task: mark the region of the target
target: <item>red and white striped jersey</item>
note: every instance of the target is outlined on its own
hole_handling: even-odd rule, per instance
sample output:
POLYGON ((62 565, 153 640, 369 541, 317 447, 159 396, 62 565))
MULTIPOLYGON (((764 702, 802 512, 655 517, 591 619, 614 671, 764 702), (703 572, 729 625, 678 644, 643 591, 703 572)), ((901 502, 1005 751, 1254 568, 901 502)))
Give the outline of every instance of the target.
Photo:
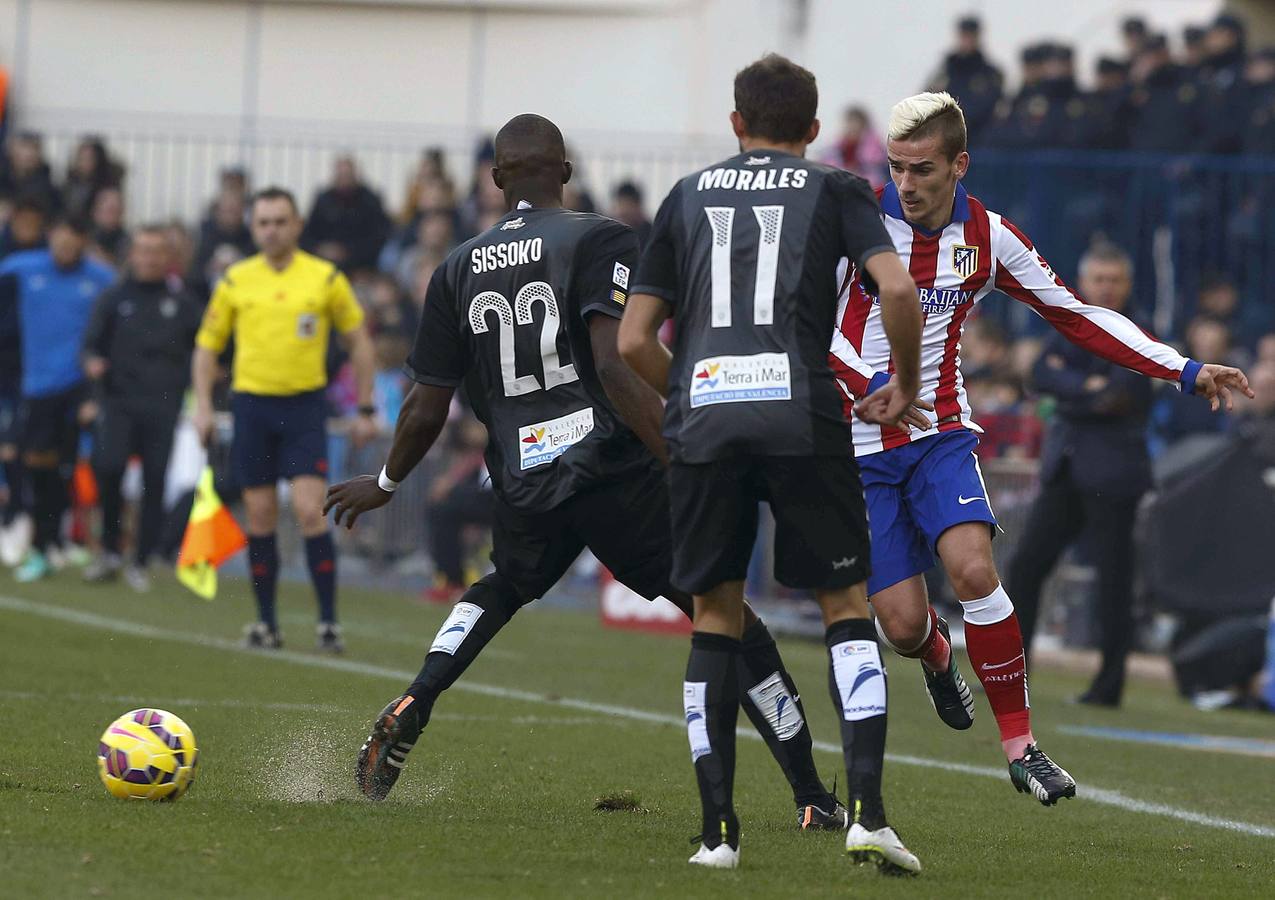
POLYGON ((864 422, 853 416, 853 402, 886 382, 893 369, 878 300, 867 292, 857 270, 838 272, 842 287, 829 363, 843 390, 846 415, 851 420, 856 457, 879 452, 940 432, 963 428, 982 431, 973 421, 960 370, 960 342, 965 323, 975 304, 994 289, 1030 306, 1068 339, 1107 360, 1151 377, 1175 381, 1186 371, 1192 381, 1199 367, 1167 345, 1155 340, 1118 312, 1086 304, 1064 284, 1020 230, 957 186, 952 222, 933 235, 905 221, 895 186, 890 182, 880 194, 883 221, 902 260, 916 283, 924 317, 919 397, 934 404, 935 412, 926 414, 937 427, 925 432, 912 428, 909 434, 864 422))

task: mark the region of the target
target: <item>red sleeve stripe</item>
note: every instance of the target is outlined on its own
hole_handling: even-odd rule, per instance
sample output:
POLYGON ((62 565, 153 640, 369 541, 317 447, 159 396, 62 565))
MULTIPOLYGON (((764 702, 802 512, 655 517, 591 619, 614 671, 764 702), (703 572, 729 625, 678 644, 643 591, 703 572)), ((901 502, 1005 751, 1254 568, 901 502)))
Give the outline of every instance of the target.
MULTIPOLYGON (((1045 303, 1032 292, 1024 288, 1003 265, 996 278, 996 287, 1014 299, 1028 304, 1068 340, 1116 364, 1148 376, 1171 381, 1176 379, 1179 373, 1147 358, 1084 316, 1070 309, 1045 303)), ((1073 298, 1074 293, 1066 288, 1073 298)))

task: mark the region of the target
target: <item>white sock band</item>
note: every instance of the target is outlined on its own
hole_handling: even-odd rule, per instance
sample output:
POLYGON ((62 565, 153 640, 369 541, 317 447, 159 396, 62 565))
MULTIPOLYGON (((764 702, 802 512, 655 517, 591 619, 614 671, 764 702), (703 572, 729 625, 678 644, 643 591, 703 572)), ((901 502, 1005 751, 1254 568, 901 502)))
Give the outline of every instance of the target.
POLYGON ((857 721, 886 714, 886 693, 885 672, 877 642, 869 640, 852 640, 837 644, 830 648, 834 676, 845 721, 857 721))
POLYGON ((802 714, 796 703, 796 698, 790 694, 779 673, 776 672, 747 691, 748 696, 764 717, 771 730, 781 742, 789 740, 797 735, 805 724, 802 714))
POLYGON ((989 595, 983 598, 970 601, 962 601, 963 618, 966 623, 974 625, 991 625, 1007 619, 1014 611, 1013 604, 1003 586, 998 584, 997 588, 989 595))
POLYGON ((453 608, 451 613, 439 629, 431 646, 429 653, 440 652, 454 655, 459 647, 474 625, 485 611, 475 604, 467 602, 459 602, 453 608))

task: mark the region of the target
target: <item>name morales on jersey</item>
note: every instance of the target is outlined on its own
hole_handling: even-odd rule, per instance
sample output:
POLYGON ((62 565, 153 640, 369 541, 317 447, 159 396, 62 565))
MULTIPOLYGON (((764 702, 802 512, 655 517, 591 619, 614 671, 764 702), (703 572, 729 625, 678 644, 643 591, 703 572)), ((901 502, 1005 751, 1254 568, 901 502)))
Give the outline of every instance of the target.
POLYGON ((762 170, 743 170, 722 167, 709 170, 699 176, 697 190, 723 189, 746 190, 801 189, 807 184, 808 170, 790 168, 762 170))
POLYGON ((721 356, 702 359, 693 367, 690 391, 690 404, 692 408, 721 403, 782 400, 791 400, 791 371, 788 353, 762 353, 748 356, 721 356))
POLYGON ((511 266, 524 265, 541 260, 543 251, 543 240, 539 237, 473 248, 471 252, 471 269, 473 273, 480 274, 511 266))
POLYGON ((525 470, 550 463, 588 435, 594 429, 594 411, 591 406, 555 419, 524 426, 519 429, 520 469, 525 470))

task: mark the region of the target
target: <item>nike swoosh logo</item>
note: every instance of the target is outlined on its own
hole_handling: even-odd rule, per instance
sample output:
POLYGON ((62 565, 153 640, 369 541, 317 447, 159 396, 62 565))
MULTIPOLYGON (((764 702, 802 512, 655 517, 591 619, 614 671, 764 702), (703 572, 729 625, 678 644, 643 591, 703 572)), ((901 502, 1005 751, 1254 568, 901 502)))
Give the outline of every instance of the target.
POLYGON ((782 719, 784 708, 788 701, 788 696, 783 696, 777 701, 776 710, 776 726, 782 719))
POLYGON ((457 624, 450 627, 443 632, 443 635, 458 631, 463 632, 466 630, 465 626, 461 624, 457 624))
POLYGON ((998 664, 982 664, 981 669, 985 671, 1004 668, 1024 658, 1024 654, 1020 654, 1006 662, 998 664))
POLYGON ((962 496, 958 496, 958 504, 963 505, 979 501, 986 502, 986 498, 981 496, 977 496, 969 498, 966 498, 962 496))

